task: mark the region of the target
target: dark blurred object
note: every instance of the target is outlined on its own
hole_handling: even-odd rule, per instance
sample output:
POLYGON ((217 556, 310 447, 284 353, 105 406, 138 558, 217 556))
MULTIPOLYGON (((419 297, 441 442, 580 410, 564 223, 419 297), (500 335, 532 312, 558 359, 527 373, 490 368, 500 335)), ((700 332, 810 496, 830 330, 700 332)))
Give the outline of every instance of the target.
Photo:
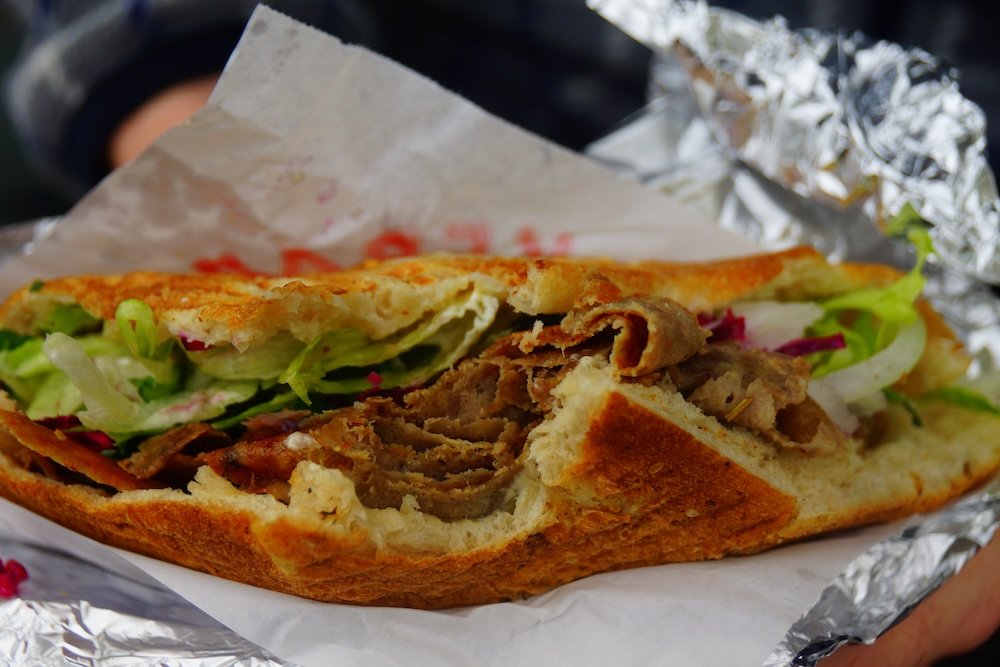
MULTIPOLYGON (((4 173, 16 173, 15 182, 0 185, 0 223, 62 211, 107 172, 106 142, 115 125, 147 97, 179 79, 221 69, 257 0, 0 0, 9 7, 6 17, 0 12, 0 67, 16 53, 14 19, 20 17, 26 36, 8 93, 8 103, 22 144, 42 182, 34 181, 16 150, 3 150, 4 173)), ((472 3, 462 0, 272 0, 271 6, 351 42, 364 44, 424 74, 500 116, 569 148, 579 149, 603 135, 643 103, 650 54, 588 9, 583 0, 496 0, 472 3)), ((871 37, 924 48, 960 70, 962 91, 995 118, 1000 117, 1000 89, 992 84, 1000 68, 1000 50, 994 46, 992 33, 1000 8, 966 0, 955 2, 921 0, 872 3, 855 0, 724 0, 714 3, 761 19, 783 14, 791 26, 864 32, 871 37)), ((1000 152, 1000 121, 990 124, 989 138, 994 156, 1000 152)), ((10 148, 13 140, 4 133, 0 118, 0 148, 10 148)))
MULTIPOLYGON (((250 13, 257 4, 255 0, 128 0, 5 0, 11 15, 19 18, 25 33, 20 55, 9 73, 5 95, 10 119, 30 163, 54 191, 75 200, 109 171, 107 149, 110 136, 125 117, 153 95, 174 84, 221 71, 238 40, 250 13)), ((274 8, 354 42, 370 42, 372 31, 357 0, 273 0, 274 8)))
POLYGON ((382 52, 482 106, 486 110, 569 148, 580 149, 607 133, 616 124, 643 105, 651 53, 587 8, 583 0, 493 0, 489 2, 470 2, 462 0, 370 0, 365 4, 373 13, 379 27, 382 52))
MULTIPOLYGON (((583 148, 643 104, 650 53, 588 9, 582 0, 509 0, 486 3, 469 3, 456 0, 274 0, 268 5, 351 43, 361 43, 411 67, 510 121, 572 148, 583 148)), ((132 110, 167 86, 222 69, 256 0, 138 0, 58 1, 4 0, 28 28, 21 54, 11 70, 7 90, 7 108, 25 155, 55 200, 44 201, 34 215, 56 213, 87 191, 109 171, 107 145, 113 131, 132 110)), ((0 223, 18 220, 6 209, 0 216, 0 223)))
MULTIPOLYGON (((0 106, 0 174, 4 176, 0 180, 0 224, 32 219, 62 212, 69 202, 55 196, 44 186, 39 177, 26 162, 8 116, 0 106)), ((11 18, 0 10, 0 72, 14 59, 20 39, 18 31, 11 18)))

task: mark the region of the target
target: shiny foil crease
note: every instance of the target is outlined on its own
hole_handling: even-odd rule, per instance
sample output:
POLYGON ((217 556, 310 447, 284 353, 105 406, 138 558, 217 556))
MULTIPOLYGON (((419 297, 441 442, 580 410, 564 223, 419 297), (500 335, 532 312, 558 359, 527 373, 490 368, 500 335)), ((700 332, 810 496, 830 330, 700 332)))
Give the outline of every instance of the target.
MULTIPOLYGON (((954 73, 928 53, 884 42, 870 43, 861 34, 834 35, 812 30, 791 31, 780 18, 764 23, 688 0, 590 0, 591 6, 630 35, 658 51, 669 67, 680 67, 685 73, 683 95, 692 99, 713 140, 722 148, 722 158, 737 160, 747 167, 744 179, 759 176, 800 197, 850 215, 861 215, 879 228, 911 206, 930 225, 940 260, 948 267, 987 282, 1000 283, 1000 209, 996 183, 985 157, 985 117, 981 109, 961 95, 954 73)), ((791 233, 792 222, 768 223, 767 235, 791 233)), ((661 70, 653 80, 658 86, 672 75, 661 70)), ((661 92, 677 93, 675 77, 661 92)), ((822 235, 837 235, 843 230, 833 229, 822 235)))
POLYGON ((857 559, 822 592, 819 602, 796 622, 765 663, 765 667, 812 666, 845 643, 871 643, 877 635, 890 628, 946 580, 960 570, 971 557, 992 538, 1000 521, 1000 482, 994 482, 987 491, 957 504, 904 531, 901 535, 873 546, 857 559))
MULTIPOLYGON (((995 375, 1000 367, 1000 302, 983 280, 1000 284, 1000 222, 996 185, 985 159, 985 121, 981 110, 960 95, 953 75, 927 53, 884 43, 870 44, 861 36, 828 35, 815 31, 792 32, 779 18, 765 24, 699 2, 664 0, 590 0, 591 7, 657 52, 650 80, 650 104, 621 128, 589 147, 588 153, 613 168, 688 201, 723 226, 749 236, 774 250, 806 242, 833 258, 913 266, 910 244, 889 240, 880 230, 909 204, 932 226, 938 265, 928 266, 926 294, 975 354, 974 373, 995 375)), ((781 641, 765 665, 813 665, 844 643, 870 643, 905 616, 985 545, 1000 525, 1000 481, 990 489, 914 525, 897 538, 876 545, 851 564, 781 641)), ((1000 400, 1000 387, 986 388, 994 401, 1000 400)))
POLYGON ((172 592, 150 583, 136 581, 55 552, 0 537, 0 559, 16 559, 27 567, 30 578, 20 585, 20 597, 0 601, 0 666, 111 665, 153 664, 172 667, 277 667, 290 665, 232 632, 172 592))

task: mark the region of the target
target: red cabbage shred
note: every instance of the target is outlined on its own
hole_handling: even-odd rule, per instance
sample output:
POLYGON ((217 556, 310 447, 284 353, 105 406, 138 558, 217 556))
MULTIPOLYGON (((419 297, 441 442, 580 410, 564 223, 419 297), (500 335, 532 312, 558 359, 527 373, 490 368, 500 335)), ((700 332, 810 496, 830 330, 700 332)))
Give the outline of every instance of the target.
POLYGON ((204 351, 210 349, 212 346, 202 341, 190 337, 182 333, 178 337, 184 349, 188 351, 204 351))
POLYGON ((26 568, 16 560, 11 559, 5 562, 0 559, 0 598, 9 599, 19 595, 19 584, 25 581, 29 578, 26 568))
POLYGON ((53 430, 60 429, 64 430, 77 427, 81 425, 79 418, 75 415, 61 415, 59 416, 43 418, 35 420, 35 423, 53 430))
POLYGON ((114 448, 115 444, 113 439, 107 434, 101 431, 93 430, 85 431, 68 431, 64 432, 68 437, 78 443, 98 452, 114 448))
POLYGON ((785 343, 774 351, 791 356, 800 356, 817 352, 841 349, 846 348, 846 342, 843 333, 840 332, 827 336, 794 339, 785 343))
POLYGON ((735 315, 731 308, 727 308, 722 316, 706 313, 698 313, 697 318, 699 325, 711 331, 707 342, 716 343, 732 341, 746 342, 746 323, 744 317, 735 315))

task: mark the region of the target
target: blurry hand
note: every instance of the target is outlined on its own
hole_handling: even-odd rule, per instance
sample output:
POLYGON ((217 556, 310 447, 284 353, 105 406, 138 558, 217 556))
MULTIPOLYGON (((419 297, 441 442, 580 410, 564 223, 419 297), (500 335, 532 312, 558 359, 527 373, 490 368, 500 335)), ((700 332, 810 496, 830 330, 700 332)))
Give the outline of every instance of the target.
POLYGON ((169 87, 148 100, 125 119, 114 132, 109 143, 109 157, 111 165, 115 168, 135 158, 166 131, 182 123, 205 104, 219 76, 214 74, 182 82, 169 87))
POLYGON ((995 535, 991 543, 983 549, 954 577, 947 581, 921 604, 902 622, 887 632, 871 646, 855 645, 843 647, 819 663, 821 667, 861 667, 871 665, 882 667, 926 667, 940 658, 969 651, 987 640, 1000 625, 1000 535, 995 535))

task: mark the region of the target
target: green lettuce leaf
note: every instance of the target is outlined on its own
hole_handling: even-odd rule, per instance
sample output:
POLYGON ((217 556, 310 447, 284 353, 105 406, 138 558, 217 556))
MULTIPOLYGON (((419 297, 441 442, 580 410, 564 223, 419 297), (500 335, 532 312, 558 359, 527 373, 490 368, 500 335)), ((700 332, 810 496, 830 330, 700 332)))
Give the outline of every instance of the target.
POLYGON ((65 334, 54 333, 44 341, 44 350, 54 366, 64 373, 72 384, 81 392, 85 409, 76 414, 85 426, 111 434, 117 439, 136 433, 151 433, 164 430, 174 425, 195 421, 207 421, 222 415, 229 405, 249 400, 260 389, 257 381, 211 381, 195 388, 187 388, 146 402, 130 379, 136 376, 145 377, 145 365, 132 357, 108 358, 91 358, 80 342, 65 334))
POLYGON ((213 347, 203 351, 186 351, 187 358, 204 373, 220 379, 248 379, 271 380, 276 379, 288 369, 290 365, 303 350, 305 345, 289 333, 283 332, 258 345, 242 352, 232 346, 223 346, 213 347))
POLYGON ((419 383, 446 368, 466 354, 493 321, 499 308, 499 301, 494 297, 474 291, 405 330, 383 340, 373 341, 355 329, 342 329, 327 333, 310 342, 292 361, 279 378, 279 382, 286 384, 306 403, 310 404, 309 392, 315 391, 325 394, 347 394, 360 392, 372 386, 366 377, 373 370, 382 377, 381 387, 388 388, 419 383), (430 358, 414 364, 401 359, 404 354, 418 346, 438 348, 430 358), (332 371, 357 368, 357 373, 337 378, 327 378, 332 371), (397 358, 403 365, 382 365, 397 358))
POLYGON ((55 370, 45 376, 25 409, 26 415, 32 419, 38 419, 75 414, 83 405, 83 399, 80 390, 71 382, 66 374, 55 370))
POLYGON ((287 409, 299 403, 299 398, 294 392, 290 391, 276 394, 271 398, 259 403, 255 403, 237 411, 235 414, 227 415, 210 423, 213 428, 224 431, 237 426, 251 417, 287 409))
POLYGON ((959 385, 955 385, 935 390, 926 394, 921 398, 943 401, 963 408, 1000 417, 1000 405, 995 404, 985 395, 971 388, 959 385))
POLYGON ((121 302, 116 309, 115 318, 118 331, 122 341, 133 357, 140 358, 152 359, 157 356, 158 346, 156 324, 151 307, 143 301, 138 299, 128 299, 121 302))
POLYGON ((884 395, 889 402, 898 404, 910 415, 911 423, 916 427, 923 427, 923 420, 915 403, 907 396, 888 387, 882 390, 884 395))
POLYGON ((72 335, 88 330, 94 330, 100 325, 101 320, 91 315, 78 304, 56 304, 45 321, 40 324, 39 328, 42 332, 49 333, 57 332, 72 335))
MULTIPOLYGON (((43 338, 39 336, 29 336, 23 338, 21 343, 12 349, 0 350, 0 379, 24 405, 33 401, 35 391, 50 373, 54 372, 55 368, 43 350, 43 338)), ((115 355, 124 353, 122 346, 99 335, 95 334, 81 337, 77 339, 89 355, 94 356, 105 354, 115 355)))
POLYGON ((36 356, 41 354, 42 339, 35 337, 29 337, 14 347, 7 349, 0 350, 0 381, 23 403, 29 403, 43 378, 35 376, 27 376, 22 373, 22 369, 33 361, 36 356))
POLYGON ((105 430, 104 425, 111 424, 117 425, 133 423, 138 417, 140 405, 113 385, 111 381, 102 374, 94 360, 85 351, 78 341, 65 334, 53 333, 44 342, 44 350, 52 364, 67 375, 71 383, 79 389, 86 390, 86 411, 79 413, 82 422, 89 427, 105 430))
POLYGON ((927 258, 934 249, 927 229, 912 225, 908 231, 908 237, 916 249, 917 259, 914 267, 904 276, 895 282, 884 287, 860 289, 820 302, 826 314, 807 330, 808 336, 827 336, 839 333, 844 336, 846 347, 839 350, 810 355, 809 360, 813 368, 812 376, 818 378, 868 359, 893 341, 901 328, 920 318, 916 303, 926 282, 922 274, 927 258))
POLYGON ((25 342, 34 336, 18 333, 9 329, 0 329, 0 352, 16 349, 25 342))

